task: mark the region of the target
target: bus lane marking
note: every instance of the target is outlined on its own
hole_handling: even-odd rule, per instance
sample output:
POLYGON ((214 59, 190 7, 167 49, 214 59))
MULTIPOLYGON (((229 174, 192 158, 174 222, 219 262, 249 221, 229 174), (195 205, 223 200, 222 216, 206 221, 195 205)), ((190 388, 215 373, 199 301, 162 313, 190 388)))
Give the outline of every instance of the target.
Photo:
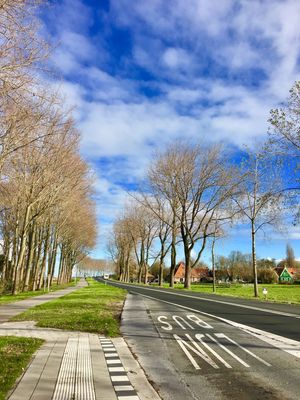
POLYGON ((258 356, 250 351, 231 339, 227 336, 221 333, 214 334, 219 338, 224 338, 228 340, 230 342, 234 344, 256 359, 261 362, 267 366, 271 366, 272 365, 262 359, 258 356))
MULTIPOLYGON (((246 368, 250 368, 250 365, 232 351, 218 340, 219 339, 227 340, 230 345, 234 345, 238 349, 242 350, 265 365, 269 367, 272 365, 270 364, 233 340, 223 333, 195 333, 194 338, 189 334, 185 333, 183 338, 177 334, 173 333, 172 335, 175 340, 196 370, 202 369, 194 357, 196 355, 201 358, 213 368, 215 369, 219 369, 219 365, 208 355, 206 351, 210 353, 221 363, 227 368, 232 368, 232 366, 216 351, 204 340, 207 339, 218 347, 239 363, 246 368)), ((208 330, 215 329, 196 315, 192 314, 188 314, 183 317, 176 315, 158 315, 157 320, 160 324, 160 328, 171 333, 176 326, 185 331, 187 326, 192 330, 196 330, 187 320, 191 321, 198 327, 208 330), (171 324, 175 322, 175 327, 171 324)))
POLYGON ((298 341, 264 331, 223 318, 212 314, 185 306, 175 303, 160 299, 147 295, 137 292, 131 291, 133 294, 148 298, 152 300, 168 304, 185 310, 192 311, 198 314, 201 314, 220 321, 232 326, 238 328, 246 333, 259 339, 273 346, 298 358, 300 358, 300 342, 298 341))
MULTIPOLYGON (((201 339, 205 337, 205 335, 203 334, 196 334, 195 336, 205 348, 209 351, 220 361, 224 364, 226 368, 232 368, 230 364, 229 364, 216 352, 206 343, 201 339)), ((209 336, 208 334, 207 336, 209 336)))
POLYGON ((188 350, 189 349, 205 361, 214 368, 219 370, 219 367, 204 351, 190 336, 190 335, 186 334, 187 337, 194 346, 194 347, 184 340, 179 336, 177 334, 173 334, 173 336, 179 345, 192 363, 196 369, 201 369, 197 363, 188 350))

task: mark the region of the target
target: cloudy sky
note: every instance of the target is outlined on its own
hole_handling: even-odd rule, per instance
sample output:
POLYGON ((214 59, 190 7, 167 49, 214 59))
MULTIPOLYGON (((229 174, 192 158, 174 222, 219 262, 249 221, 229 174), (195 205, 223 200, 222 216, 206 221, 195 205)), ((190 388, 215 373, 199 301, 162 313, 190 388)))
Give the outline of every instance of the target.
MULTIPOLYGON (((41 16, 45 24, 44 32, 55 46, 50 60, 56 72, 53 79, 65 95, 66 103, 75 107, 75 116, 82 135, 81 152, 97 174, 97 204, 100 231, 98 247, 93 256, 104 257, 105 235, 126 197, 126 191, 134 189, 143 175, 154 149, 163 148, 175 138, 185 138, 194 142, 209 141, 215 142, 224 141, 239 148, 245 144, 250 145, 267 134, 269 109, 285 101, 295 80, 300 79, 300 0, 81 0, 52 0, 41 16)), ((258 241, 258 256, 280 258, 284 256, 287 240, 293 245, 297 256, 300 234, 299 228, 291 228, 286 236, 275 234, 272 239, 258 241)), ((227 254, 234 249, 250 252, 249 232, 244 228, 233 230, 230 237, 221 243, 220 253, 227 254)))

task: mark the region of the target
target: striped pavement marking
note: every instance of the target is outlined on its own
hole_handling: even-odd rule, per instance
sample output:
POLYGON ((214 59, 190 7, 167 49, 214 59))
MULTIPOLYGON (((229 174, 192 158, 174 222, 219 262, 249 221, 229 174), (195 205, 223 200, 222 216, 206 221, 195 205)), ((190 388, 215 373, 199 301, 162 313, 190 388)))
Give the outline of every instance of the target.
POLYGON ((128 377, 127 373, 111 340, 101 336, 99 338, 105 358, 109 374, 118 400, 140 400, 140 399, 130 381, 128 377))

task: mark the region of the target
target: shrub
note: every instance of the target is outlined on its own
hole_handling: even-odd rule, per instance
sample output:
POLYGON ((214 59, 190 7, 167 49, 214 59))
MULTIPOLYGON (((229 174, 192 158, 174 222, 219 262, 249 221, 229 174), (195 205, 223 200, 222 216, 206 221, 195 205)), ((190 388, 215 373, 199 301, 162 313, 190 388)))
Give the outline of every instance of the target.
POLYGON ((258 270, 258 281, 261 281, 259 282, 269 284, 274 283, 278 283, 278 276, 276 272, 273 269, 269 268, 262 268, 258 270))

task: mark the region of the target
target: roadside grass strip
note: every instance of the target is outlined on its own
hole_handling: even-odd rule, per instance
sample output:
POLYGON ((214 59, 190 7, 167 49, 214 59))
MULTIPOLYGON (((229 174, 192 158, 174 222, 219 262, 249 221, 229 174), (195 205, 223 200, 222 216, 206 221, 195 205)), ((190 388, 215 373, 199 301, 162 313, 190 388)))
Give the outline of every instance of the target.
POLYGON ((126 293, 123 289, 113 287, 99 283, 89 278, 89 286, 82 288, 62 297, 37 306, 29 309, 13 318, 13 320, 23 321, 28 320, 37 322, 37 326, 42 327, 79 331, 101 334, 112 337, 119 336, 119 324, 123 303, 126 293))
POLYGON ((140 400, 139 396, 131 384, 120 358, 112 341, 101 335, 99 338, 105 358, 109 374, 118 400, 140 400))
POLYGON ((23 373, 36 350, 41 346, 44 341, 40 339, 16 337, 12 336, 4 336, 0 338, 0 400, 6 399, 7 394, 13 387, 17 378, 23 373))
MULTIPOLYGON (((208 283, 192 284, 190 291, 198 293, 205 293, 221 295, 225 295, 231 297, 247 298, 248 299, 266 301, 283 303, 294 304, 300 304, 300 285, 286 284, 259 284, 259 298, 255 298, 253 294, 254 290, 253 288, 253 284, 239 284, 235 283, 226 285, 216 285, 216 293, 213 293, 213 288, 212 284, 208 283), (266 288, 268 292, 266 297, 263 293, 263 288, 266 288)), ((183 284, 176 284, 174 289, 180 289, 186 291, 183 284)), ((168 288, 167 284, 164 286, 168 288)))

